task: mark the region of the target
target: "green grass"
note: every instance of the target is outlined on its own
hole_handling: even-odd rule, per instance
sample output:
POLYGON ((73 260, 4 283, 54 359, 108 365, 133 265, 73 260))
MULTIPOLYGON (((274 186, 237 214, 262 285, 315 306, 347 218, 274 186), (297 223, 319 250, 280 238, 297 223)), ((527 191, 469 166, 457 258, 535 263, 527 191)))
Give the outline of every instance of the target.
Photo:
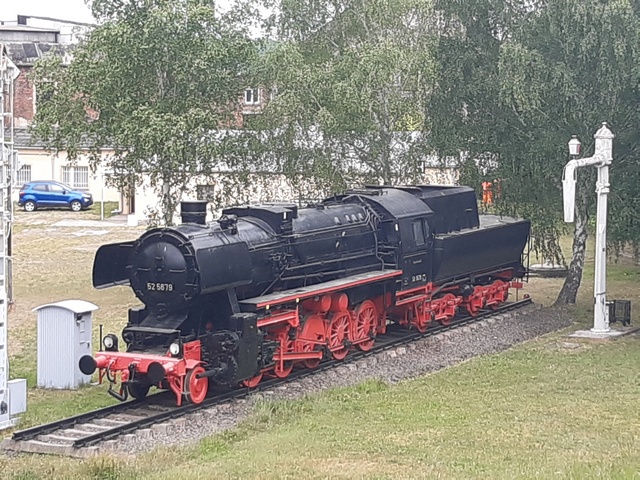
POLYGON ((35 457, 39 466, 34 469, 24 456, 0 462, 0 468, 15 478, 183 478, 187 471, 189 478, 582 478, 638 478, 640 470, 640 411, 637 406, 640 390, 636 365, 640 337, 631 337, 605 344, 580 344, 579 348, 566 348, 564 339, 556 334, 496 355, 482 357, 420 379, 391 386, 372 380, 355 387, 336 389, 294 401, 258 402, 254 414, 237 429, 211 437, 189 447, 165 449, 113 464, 108 457, 90 461, 35 457))

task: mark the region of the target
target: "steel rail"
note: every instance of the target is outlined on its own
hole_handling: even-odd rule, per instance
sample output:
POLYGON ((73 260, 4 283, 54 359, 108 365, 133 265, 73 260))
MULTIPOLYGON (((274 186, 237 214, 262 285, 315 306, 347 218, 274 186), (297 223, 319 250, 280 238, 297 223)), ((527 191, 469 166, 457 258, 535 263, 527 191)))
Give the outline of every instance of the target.
POLYGON ((72 427, 80 423, 85 423, 95 419, 102 418, 115 413, 122 413, 130 408, 134 404, 138 405, 146 403, 142 400, 127 401, 129 402, 120 403, 70 417, 45 424, 14 432, 11 439, 18 441, 32 439, 39 435, 47 434, 54 431, 72 427))
MULTIPOLYGON (((494 310, 484 310, 476 316, 467 316, 454 320, 448 325, 437 324, 431 327, 425 332, 407 331, 405 327, 390 327, 385 334, 377 337, 375 345, 368 351, 353 351, 343 360, 329 360, 321 362, 319 366, 313 369, 295 370, 288 376, 282 379, 278 378, 269 379, 252 388, 239 388, 207 398, 200 404, 191 404, 170 408, 161 412, 79 438, 73 439, 71 446, 75 448, 87 447, 158 423, 180 417, 205 408, 209 408, 230 400, 237 399, 331 369, 411 342, 480 321, 488 317, 521 308, 533 302, 529 297, 522 300, 504 305, 494 310)), ((158 401, 173 397, 168 391, 146 397, 146 399, 129 401, 16 432, 12 436, 13 441, 27 441, 56 431, 74 427, 98 419, 103 419, 114 414, 129 414, 136 416, 135 410, 141 407, 163 405, 158 401)))

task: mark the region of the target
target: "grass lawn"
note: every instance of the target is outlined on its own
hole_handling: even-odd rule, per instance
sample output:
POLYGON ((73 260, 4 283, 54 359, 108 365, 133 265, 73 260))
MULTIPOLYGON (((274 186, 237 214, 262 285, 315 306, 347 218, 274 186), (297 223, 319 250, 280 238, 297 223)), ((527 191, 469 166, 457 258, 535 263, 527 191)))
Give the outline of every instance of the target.
POLYGON ((637 478, 640 471, 640 418, 637 362, 640 337, 636 336, 602 345, 583 344, 578 348, 567 348, 560 335, 551 335, 498 355, 485 356, 423 378, 392 386, 370 381, 357 387, 332 390, 297 401, 266 402, 259 404, 253 417, 235 430, 205 440, 194 446, 161 450, 126 461, 106 457, 84 461, 46 457, 21 456, 0 460, 0 468, 11 478, 238 478, 592 478, 637 478))
MULTIPOLYGON (((630 337, 607 344, 568 348, 557 334, 518 347, 500 355, 479 358, 422 379, 393 386, 369 382, 355 388, 335 390, 298 401, 260 404, 252 418, 235 430, 183 449, 162 450, 123 462, 106 457, 86 461, 23 455, 8 457, 0 455, 2 478, 150 478, 303 477, 372 478, 425 477, 456 478, 573 477, 640 478, 640 390, 637 366, 640 336, 630 337)), ((122 287, 98 291, 91 288, 92 257, 100 244, 137 238, 144 228, 76 228, 51 226, 58 219, 98 219, 100 210, 74 214, 70 212, 18 212, 14 238, 14 288, 16 301, 9 319, 11 376, 29 379, 28 410, 19 428, 23 428, 113 403, 103 387, 85 387, 74 393, 36 390, 35 361, 36 315, 30 310, 45 303, 72 298, 86 299, 101 307, 94 315, 94 349, 98 342, 97 323, 105 324, 105 332, 122 330, 130 306, 138 303, 130 290, 122 287)), ((609 297, 632 299, 634 322, 638 323, 640 269, 627 259, 609 266, 609 297)), ((589 254, 577 305, 573 309, 578 322, 586 327, 592 320, 593 261, 589 254)), ((538 303, 551 304, 560 288, 562 279, 533 279, 524 288, 538 303)))

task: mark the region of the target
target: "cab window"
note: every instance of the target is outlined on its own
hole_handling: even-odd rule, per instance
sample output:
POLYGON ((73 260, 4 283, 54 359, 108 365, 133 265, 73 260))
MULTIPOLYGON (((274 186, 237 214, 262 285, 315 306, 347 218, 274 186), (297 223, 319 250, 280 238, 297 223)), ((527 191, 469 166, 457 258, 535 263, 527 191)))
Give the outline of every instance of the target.
POLYGON ((417 246, 425 245, 425 238, 422 220, 417 220, 412 223, 413 233, 414 239, 417 246))

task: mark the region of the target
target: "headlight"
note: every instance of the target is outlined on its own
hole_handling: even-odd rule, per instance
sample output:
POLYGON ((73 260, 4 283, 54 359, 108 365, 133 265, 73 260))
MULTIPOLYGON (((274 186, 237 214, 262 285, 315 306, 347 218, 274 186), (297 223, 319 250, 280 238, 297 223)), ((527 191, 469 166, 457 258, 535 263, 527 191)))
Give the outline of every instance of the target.
POLYGON ((105 350, 110 351, 117 351, 118 349, 118 341, 117 337, 113 334, 108 334, 103 338, 102 342, 105 349, 105 350))
POLYGON ((171 344, 169 348, 169 351, 171 355, 176 356, 180 353, 180 344, 177 342, 175 342, 171 344))

